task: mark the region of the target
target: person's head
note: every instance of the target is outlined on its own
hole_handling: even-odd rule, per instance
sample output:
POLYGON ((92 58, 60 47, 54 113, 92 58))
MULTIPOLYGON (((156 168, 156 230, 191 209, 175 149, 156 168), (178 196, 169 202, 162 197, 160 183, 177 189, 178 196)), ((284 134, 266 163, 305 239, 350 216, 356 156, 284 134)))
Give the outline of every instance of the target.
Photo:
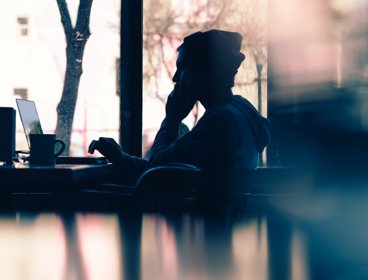
POLYGON ((245 57, 243 53, 240 52, 242 37, 239 33, 217 30, 212 30, 205 32, 197 32, 184 38, 184 42, 180 45, 178 49, 177 70, 172 80, 177 83, 183 82, 181 79, 189 77, 192 79, 193 86, 197 89, 195 94, 198 100, 206 107, 206 103, 217 94, 221 94, 230 90, 234 85, 234 79, 238 69, 245 57), (191 74, 182 75, 186 72, 191 74))

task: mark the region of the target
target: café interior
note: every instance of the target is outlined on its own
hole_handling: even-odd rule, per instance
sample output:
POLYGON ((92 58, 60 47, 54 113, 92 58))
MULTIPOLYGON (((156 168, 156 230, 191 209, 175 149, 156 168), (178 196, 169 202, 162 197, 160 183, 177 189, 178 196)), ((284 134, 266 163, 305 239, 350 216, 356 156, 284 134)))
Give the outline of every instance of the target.
MULTIPOLYGON (((114 166, 108 163, 89 165, 85 163, 36 168, 21 162, 5 163, 0 167, 0 279, 199 279, 284 279, 306 280, 311 279, 368 279, 368 224, 366 215, 368 208, 368 165, 366 161, 368 154, 368 6, 364 0, 263 1, 237 1, 250 14, 258 12, 251 4, 262 2, 266 18, 266 40, 262 41, 252 29, 236 30, 243 35, 245 56, 254 58, 254 64, 260 75, 254 77, 256 107, 271 123, 271 142, 259 159, 259 166, 254 170, 241 170, 227 176, 227 181, 213 182, 202 192, 201 170, 177 166, 164 166, 150 170, 133 186, 122 185, 110 178, 114 166)), ((236 1, 189 1, 191 5, 174 1, 152 1, 151 12, 144 7, 145 0, 120 0, 120 62, 118 85, 120 89, 119 144, 132 155, 142 156, 143 90, 145 54, 141 51, 146 43, 146 16, 156 25, 173 4, 185 6, 190 15, 190 5, 206 6, 236 1)), ((202 25, 202 30, 232 26, 202 25)), ((234 17, 242 16, 229 8, 234 17)))

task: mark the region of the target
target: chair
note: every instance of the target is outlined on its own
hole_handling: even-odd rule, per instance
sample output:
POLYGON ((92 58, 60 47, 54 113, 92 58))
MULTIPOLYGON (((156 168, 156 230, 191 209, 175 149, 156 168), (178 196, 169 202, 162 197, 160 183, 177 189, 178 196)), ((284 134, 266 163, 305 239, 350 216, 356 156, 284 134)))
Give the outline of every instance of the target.
POLYGON ((88 191, 96 194, 96 198, 99 202, 101 195, 105 194, 110 201, 116 201, 116 204, 120 207, 135 205, 140 205, 150 209, 157 209, 168 208, 172 209, 195 208, 199 208, 215 209, 222 205, 244 206, 249 198, 255 196, 265 196, 280 194, 287 194, 292 191, 297 191, 296 185, 300 178, 306 179, 303 172, 296 169, 284 168, 258 168, 254 170, 219 170, 208 173, 192 165, 178 163, 174 163, 151 168, 144 172, 139 178, 135 186, 126 186, 114 183, 104 183, 99 187, 88 191))
POLYGON ((177 207, 190 204, 194 201, 198 189, 203 183, 202 170, 192 165, 177 163, 173 163, 155 167, 148 170, 141 175, 136 184, 135 194, 141 202, 158 205, 172 206, 177 207))
POLYGON ((135 185, 124 185, 119 182, 114 181, 106 181, 97 187, 87 188, 81 190, 83 196, 93 200, 98 204, 103 196, 115 205, 119 203, 120 207, 135 205, 163 206, 178 207, 183 204, 188 205, 193 202, 197 192, 203 181, 202 170, 192 165, 179 163, 172 163, 151 168, 146 171, 140 176, 135 185))

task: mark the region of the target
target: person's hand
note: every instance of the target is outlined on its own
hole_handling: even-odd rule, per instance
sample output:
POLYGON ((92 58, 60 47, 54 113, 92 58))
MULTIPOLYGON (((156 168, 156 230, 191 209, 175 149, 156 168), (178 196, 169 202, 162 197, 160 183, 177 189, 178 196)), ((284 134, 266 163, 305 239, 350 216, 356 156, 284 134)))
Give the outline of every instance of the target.
POLYGON ((193 108, 196 101, 195 94, 196 89, 191 80, 190 77, 185 77, 181 79, 180 83, 176 83, 174 89, 168 97, 166 105, 166 117, 179 123, 188 115, 193 108))
POLYGON ((91 143, 89 147, 89 152, 92 153, 96 150, 100 152, 101 154, 107 158, 109 162, 116 163, 117 163, 121 162, 124 158, 125 153, 122 150, 120 146, 114 139, 105 137, 100 137, 98 141, 94 140, 91 143))

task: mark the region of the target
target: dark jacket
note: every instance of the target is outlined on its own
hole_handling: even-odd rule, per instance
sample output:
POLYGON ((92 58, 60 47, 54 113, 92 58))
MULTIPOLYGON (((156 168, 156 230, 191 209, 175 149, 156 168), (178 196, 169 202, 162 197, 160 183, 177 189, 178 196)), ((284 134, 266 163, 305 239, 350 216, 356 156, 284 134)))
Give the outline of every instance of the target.
POLYGON ((270 140, 269 124, 268 120, 262 117, 249 101, 240 96, 234 95, 228 102, 220 106, 214 108, 208 109, 193 129, 177 140, 178 134, 179 124, 168 119, 164 120, 156 137, 150 153, 149 166, 151 167, 168 163, 185 163, 195 165, 203 170, 230 169, 254 169, 258 163, 258 153, 261 153, 270 140))

